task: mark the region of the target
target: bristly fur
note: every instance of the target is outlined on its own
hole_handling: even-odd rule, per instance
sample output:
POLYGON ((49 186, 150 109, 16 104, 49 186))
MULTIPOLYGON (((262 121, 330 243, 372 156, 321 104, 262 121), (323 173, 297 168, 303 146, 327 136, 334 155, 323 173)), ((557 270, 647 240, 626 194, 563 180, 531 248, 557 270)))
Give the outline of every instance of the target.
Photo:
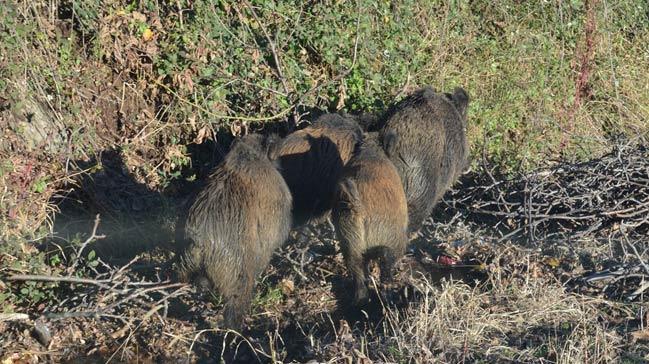
POLYGON ((247 135, 236 141, 222 163, 215 168, 204 187, 196 196, 188 211, 181 236, 184 243, 180 249, 179 270, 180 279, 195 280, 197 276, 204 275, 212 286, 222 295, 225 301, 224 321, 227 327, 236 329, 240 327, 254 294, 256 279, 268 265, 273 252, 283 244, 289 234, 291 218, 291 194, 275 164, 269 157, 277 146, 276 138, 267 138, 257 135, 247 135))
POLYGON ((351 157, 355 146, 362 136, 362 131, 354 119, 350 116, 337 114, 325 114, 316 120, 312 125, 288 135, 278 149, 278 156, 281 167, 281 171, 293 196, 293 226, 300 226, 310 221, 318 222, 326 218, 331 209, 331 203, 336 183, 344 166, 351 157))
POLYGON ((431 213, 435 205, 442 196, 459 177, 468 165, 469 148, 466 135, 466 117, 469 100, 468 94, 461 88, 456 88, 452 94, 437 93, 429 86, 417 91, 394 106, 386 113, 384 125, 380 133, 384 149, 395 166, 401 178, 407 198, 409 215, 409 233, 413 234, 419 230, 423 222, 431 213), (390 137, 391 134, 397 134, 397 138, 390 137))
POLYGON ((391 271, 396 258, 404 254, 408 239, 407 234, 408 217, 406 197, 397 171, 378 143, 376 134, 368 134, 356 149, 354 155, 344 169, 335 196, 332 215, 347 267, 354 281, 355 290, 354 301, 361 304, 368 296, 366 267, 369 259, 380 259, 382 279, 389 280, 392 276, 391 271))

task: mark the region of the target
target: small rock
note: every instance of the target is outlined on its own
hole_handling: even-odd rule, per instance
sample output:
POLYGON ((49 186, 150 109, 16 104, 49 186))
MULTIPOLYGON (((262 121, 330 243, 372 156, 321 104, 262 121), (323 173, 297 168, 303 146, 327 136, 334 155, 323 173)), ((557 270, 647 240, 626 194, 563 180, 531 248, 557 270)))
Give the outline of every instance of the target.
POLYGON ((52 339, 50 331, 45 322, 40 318, 34 322, 34 328, 33 333, 35 337, 43 346, 47 348, 52 339))

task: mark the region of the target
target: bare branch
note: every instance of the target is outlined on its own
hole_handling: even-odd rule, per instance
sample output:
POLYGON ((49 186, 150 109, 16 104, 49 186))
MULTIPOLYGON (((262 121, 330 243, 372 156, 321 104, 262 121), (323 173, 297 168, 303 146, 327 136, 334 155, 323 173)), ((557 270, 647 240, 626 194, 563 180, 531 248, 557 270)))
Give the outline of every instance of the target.
POLYGON ((59 282, 76 283, 90 285, 94 285, 103 288, 108 288, 107 283, 110 283, 110 280, 97 280, 84 278, 68 277, 53 276, 41 275, 13 275, 6 278, 7 280, 12 281, 32 281, 55 282, 59 282))
POLYGON ((97 231, 100 221, 100 216, 98 213, 95 218, 93 227, 90 235, 84 242, 78 250, 74 261, 72 265, 67 270, 70 275, 74 273, 81 259, 82 254, 87 245, 92 242, 96 240, 105 238, 105 235, 96 235, 97 231))
POLYGON ((495 228, 502 228, 503 240, 523 238, 530 243, 545 241, 552 236, 558 239, 575 238, 594 233, 602 229, 623 224, 631 231, 649 225, 649 170, 646 165, 649 154, 642 146, 630 144, 620 144, 611 153, 587 162, 571 164, 562 164, 555 167, 509 178, 495 177, 487 164, 486 155, 483 149, 483 166, 486 173, 479 176, 444 201, 454 208, 465 209, 471 216, 490 217, 495 228))
POLYGON ((264 24, 260 20, 257 15, 252 5, 247 1, 245 1, 245 4, 251 12, 254 18, 259 25, 270 47, 273 56, 277 71, 279 80, 280 80, 287 96, 290 93, 288 86, 282 70, 282 65, 275 46, 275 42, 271 38, 268 33, 264 24))
POLYGON ((22 321, 29 320, 29 315, 21 313, 0 313, 0 322, 13 321, 22 321))

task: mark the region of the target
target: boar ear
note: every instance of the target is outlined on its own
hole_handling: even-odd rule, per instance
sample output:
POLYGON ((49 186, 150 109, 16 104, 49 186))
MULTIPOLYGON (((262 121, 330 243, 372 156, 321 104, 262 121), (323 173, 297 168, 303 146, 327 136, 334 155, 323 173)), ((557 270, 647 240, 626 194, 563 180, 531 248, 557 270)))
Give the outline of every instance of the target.
POLYGON ((457 110, 464 120, 466 120, 466 117, 469 100, 469 95, 463 88, 459 87, 455 88, 452 96, 453 103, 457 110))
POLYGON ((269 134, 271 135, 266 136, 264 140, 263 145, 269 159, 276 160, 279 156, 282 144, 282 139, 278 135, 274 134, 269 134))
POLYGON ((396 148, 399 138, 397 131, 391 130, 383 134, 382 141, 383 147, 386 154, 390 157, 394 156, 396 153, 396 148))
POLYGON ((437 93, 434 87, 430 86, 426 86, 423 88, 419 90, 424 98, 431 99, 435 97, 437 93))

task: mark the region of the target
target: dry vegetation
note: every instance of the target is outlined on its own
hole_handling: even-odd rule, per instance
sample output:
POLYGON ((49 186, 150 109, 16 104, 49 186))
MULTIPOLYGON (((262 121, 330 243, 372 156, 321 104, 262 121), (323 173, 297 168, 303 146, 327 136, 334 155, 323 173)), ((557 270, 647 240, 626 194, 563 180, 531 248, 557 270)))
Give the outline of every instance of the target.
POLYGON ((452 2, 422 1, 237 2, 53 0, 55 1, 0 1, 0 257, 0 362, 175 362, 179 360, 253 362, 426 362, 639 363, 649 361, 646 294, 649 259, 647 236, 649 209, 649 4, 634 0, 452 2), (244 333, 225 332, 216 326, 221 309, 218 297, 208 297, 174 281, 166 266, 177 206, 227 150, 232 136, 254 131, 288 133, 322 111, 378 112, 413 89, 426 83, 447 91, 460 84, 470 92, 469 125, 474 170, 444 199, 407 256, 399 262, 398 281, 381 289, 363 313, 348 304, 350 284, 331 231, 321 226, 295 234, 266 272, 244 333), (93 230, 95 215, 102 219, 93 230))

